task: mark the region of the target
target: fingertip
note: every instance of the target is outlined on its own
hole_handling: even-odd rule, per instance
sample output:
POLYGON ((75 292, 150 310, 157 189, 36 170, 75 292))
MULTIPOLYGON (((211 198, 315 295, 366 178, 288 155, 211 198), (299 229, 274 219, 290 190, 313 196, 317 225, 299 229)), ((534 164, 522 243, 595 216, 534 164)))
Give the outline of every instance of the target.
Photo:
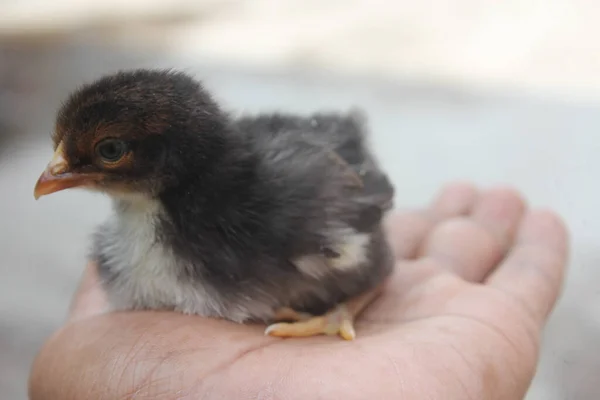
POLYGON ((527 207, 525 199, 520 192, 510 187, 498 187, 487 190, 482 193, 476 206, 475 206, 471 217, 497 240, 502 252, 507 251, 513 243, 518 231, 527 207))
POLYGON ((528 206, 528 202, 524 195, 520 191, 513 187, 507 186, 498 186, 488 190, 485 194, 487 198, 492 198, 496 199, 496 202, 498 203, 511 204, 514 208, 519 209, 523 212, 528 206))
POLYGON ((511 201, 518 202, 524 205, 527 205, 527 202, 521 191, 512 186, 508 185, 498 185, 486 190, 486 194, 496 197, 500 198, 506 201, 511 201))
POLYGON ((475 184, 469 181, 465 180, 455 180, 457 181, 450 182, 443 185, 441 189, 441 193, 445 192, 450 193, 477 193, 477 188, 475 184))
POLYGON ((485 228, 467 217, 449 219, 438 225, 424 242, 420 252, 422 256, 435 259, 438 263, 463 279, 470 282, 480 282, 498 262, 504 254, 503 250, 494 236, 485 228))
POLYGON ((431 206, 426 210, 403 212, 395 211, 387 216, 384 225, 394 251, 395 256, 400 259, 411 259, 417 256, 423 241, 438 222, 447 218, 466 215, 470 213, 477 200, 479 193, 475 185, 469 182, 459 181, 445 185, 433 201, 431 206))
POLYGON ((423 240, 436 222, 426 212, 420 211, 413 211, 411 212, 396 212, 385 220, 385 229, 391 246, 397 259, 406 259, 414 257, 423 240))
POLYGON ((566 270, 569 244, 567 227, 563 220, 556 212, 549 210, 535 210, 527 213, 523 219, 514 246, 502 263, 485 282, 491 286, 499 289, 519 301, 538 323, 543 324, 556 303, 563 287, 566 270))
POLYGON ((479 197, 479 192, 475 185, 471 183, 463 181, 459 181, 445 185, 433 202, 432 207, 435 213, 442 217, 456 216, 465 215, 469 213, 479 197))
POLYGON ((570 240, 568 227, 564 219, 555 211, 548 209, 539 209, 531 211, 527 214, 521 227, 518 240, 525 243, 537 243, 557 252, 565 255, 567 254, 570 240), (543 242, 540 243, 540 238, 543 238, 543 242))

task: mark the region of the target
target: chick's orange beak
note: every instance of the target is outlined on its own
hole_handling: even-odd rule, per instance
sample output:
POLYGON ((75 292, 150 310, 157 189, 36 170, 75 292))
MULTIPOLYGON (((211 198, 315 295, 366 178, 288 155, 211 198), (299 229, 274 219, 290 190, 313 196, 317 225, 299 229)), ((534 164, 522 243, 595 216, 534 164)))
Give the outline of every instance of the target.
POLYGON ((36 200, 42 196, 50 194, 70 188, 83 186, 94 180, 94 177, 89 174, 72 173, 64 155, 64 150, 62 142, 57 148, 52 159, 44 171, 39 178, 35 186, 34 192, 34 196, 36 200))

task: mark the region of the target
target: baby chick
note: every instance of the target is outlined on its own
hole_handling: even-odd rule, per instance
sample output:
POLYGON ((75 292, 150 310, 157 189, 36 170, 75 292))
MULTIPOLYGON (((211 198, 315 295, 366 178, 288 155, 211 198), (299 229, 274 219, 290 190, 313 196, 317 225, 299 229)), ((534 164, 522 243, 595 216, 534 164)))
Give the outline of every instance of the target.
POLYGON ((338 334, 347 340, 355 338, 354 319, 374 299, 393 269, 393 257, 382 227, 382 217, 393 205, 394 190, 368 146, 364 117, 354 109, 346 114, 318 113, 306 117, 279 113, 235 117, 223 111, 198 81, 179 71, 138 69, 105 76, 74 91, 59 110, 53 135, 55 155, 35 185, 35 198, 69 188, 83 188, 108 194, 114 202, 113 214, 94 234, 92 255, 113 310, 164 309, 239 322, 269 323, 266 333, 273 336, 290 337, 338 334))

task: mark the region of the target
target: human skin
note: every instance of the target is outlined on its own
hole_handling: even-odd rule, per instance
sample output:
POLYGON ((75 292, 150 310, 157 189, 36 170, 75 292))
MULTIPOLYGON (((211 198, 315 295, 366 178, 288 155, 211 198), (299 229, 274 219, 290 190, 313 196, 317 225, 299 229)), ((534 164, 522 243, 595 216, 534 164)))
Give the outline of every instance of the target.
POLYGON ((88 266, 72 304, 68 321, 42 348, 32 368, 29 385, 31 399, 94 399, 139 398, 181 399, 362 399, 437 399, 452 400, 523 399, 535 373, 542 329, 560 293, 568 255, 568 235, 562 220, 551 211, 529 209, 517 191, 506 188, 480 190, 469 184, 457 183, 444 188, 429 207, 419 211, 394 213, 387 221, 388 234, 397 258, 395 271, 381 296, 358 318, 355 342, 327 336, 284 340, 263 335, 264 326, 243 325, 171 312, 105 312, 106 302, 92 264, 88 266))

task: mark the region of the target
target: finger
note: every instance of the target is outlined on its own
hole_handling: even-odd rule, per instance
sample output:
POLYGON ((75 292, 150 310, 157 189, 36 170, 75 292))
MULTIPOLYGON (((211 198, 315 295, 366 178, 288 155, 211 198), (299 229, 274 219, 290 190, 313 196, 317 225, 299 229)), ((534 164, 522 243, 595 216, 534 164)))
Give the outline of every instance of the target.
POLYGON ((518 191, 508 188, 499 188, 488 191, 483 197, 480 202, 474 209, 472 215, 472 219, 480 225, 490 234, 491 234, 499 246, 500 252, 499 257, 503 257, 512 245, 526 209, 526 203, 518 191))
POLYGON ((519 230, 516 243, 506 259, 487 280, 486 284, 501 290, 516 299, 529 311, 536 322, 543 324, 554 306, 563 284, 568 254, 568 234, 567 229, 561 219, 556 214, 546 211, 535 211, 528 214, 524 219, 519 230))
POLYGON ((97 270, 96 264, 90 262, 84 271, 81 281, 73 298, 71 304, 68 317, 68 321, 70 322, 86 318, 106 312, 108 308, 108 304, 105 293, 101 286, 97 270))
POLYGON ((525 209, 525 202, 515 190, 499 188, 489 190, 482 194, 469 217, 457 218, 444 222, 437 227, 426 240, 421 251, 424 256, 431 257, 437 260, 439 264, 446 266, 464 279, 473 282, 481 282, 490 271, 501 261, 510 245, 513 243, 516 232, 525 209))
POLYGON ((461 182, 448 184, 434 200, 431 207, 434 218, 439 219, 437 220, 463 215, 467 215, 471 212, 479 197, 479 192, 473 184, 461 182))
POLYGON ((395 255, 399 259, 410 259, 415 257, 425 237, 429 234, 431 230, 440 220, 470 213, 472 208, 476 201, 478 192, 474 185, 463 183, 455 183, 446 186, 434 200, 427 210, 411 212, 396 213, 387 219, 386 226, 395 255))

